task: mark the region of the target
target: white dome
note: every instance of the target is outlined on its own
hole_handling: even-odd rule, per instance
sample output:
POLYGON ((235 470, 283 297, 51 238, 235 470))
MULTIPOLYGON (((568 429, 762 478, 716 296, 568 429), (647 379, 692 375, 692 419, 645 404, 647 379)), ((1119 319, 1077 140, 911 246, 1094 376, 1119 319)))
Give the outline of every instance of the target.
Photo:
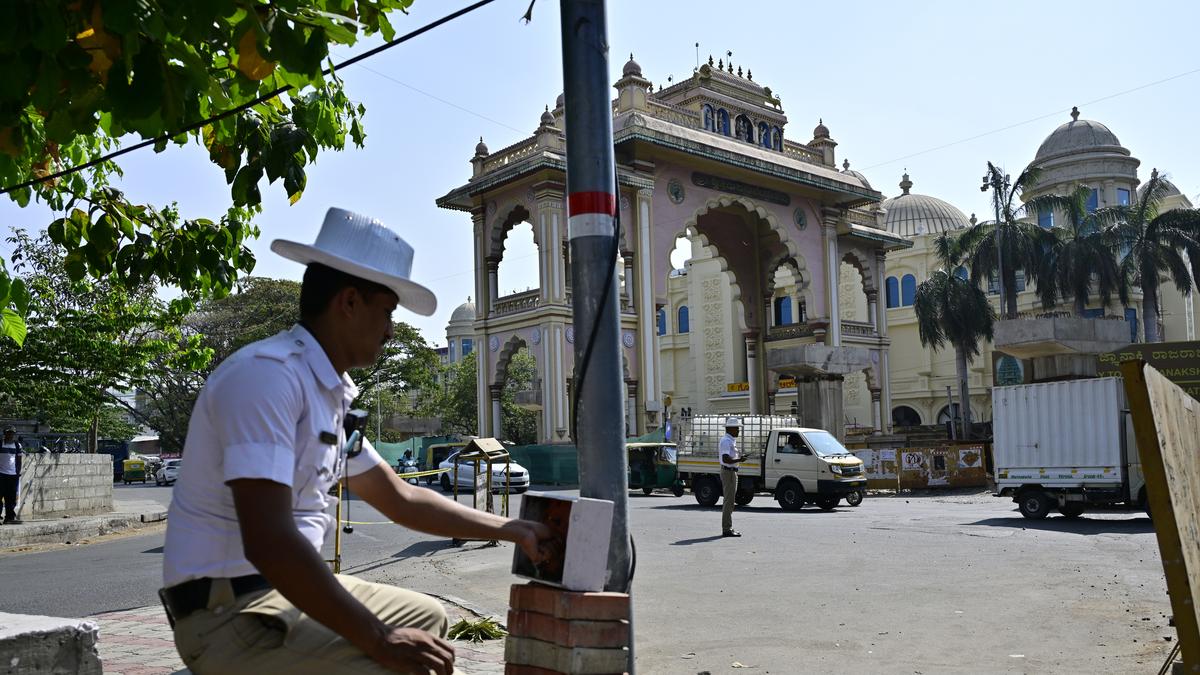
POLYGON ((450 319, 450 323, 455 323, 474 322, 476 317, 476 309, 475 304, 469 300, 460 305, 454 310, 450 319))
POLYGON ((930 196, 910 193, 911 183, 908 174, 904 174, 900 187, 903 191, 901 195, 885 200, 880 206, 886 210, 885 229, 895 235, 910 238, 926 234, 934 234, 969 227, 971 223, 965 214, 956 207, 942 200, 930 196))
POLYGON ((1129 156, 1129 151, 1121 146, 1119 139, 1103 124, 1094 120, 1079 119, 1079 112, 1076 107, 1072 112, 1072 121, 1061 125, 1045 139, 1038 149, 1034 161, 1038 163, 1060 156, 1099 150, 1114 151, 1129 156))

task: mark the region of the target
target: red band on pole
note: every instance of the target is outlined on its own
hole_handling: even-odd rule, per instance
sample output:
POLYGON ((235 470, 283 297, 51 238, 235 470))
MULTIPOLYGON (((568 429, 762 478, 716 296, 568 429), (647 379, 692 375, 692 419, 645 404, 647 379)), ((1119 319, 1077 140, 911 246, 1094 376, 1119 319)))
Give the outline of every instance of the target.
POLYGON ((568 216, 597 213, 611 216, 616 216, 616 199, 612 193, 600 192, 581 192, 568 195, 568 216))

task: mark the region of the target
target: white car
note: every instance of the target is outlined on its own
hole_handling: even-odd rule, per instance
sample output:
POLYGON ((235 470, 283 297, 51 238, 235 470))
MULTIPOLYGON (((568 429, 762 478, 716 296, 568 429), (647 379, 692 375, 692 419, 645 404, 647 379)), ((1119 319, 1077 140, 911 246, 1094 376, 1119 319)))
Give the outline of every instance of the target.
POLYGON ((171 485, 178 479, 178 472, 181 466, 182 459, 170 459, 165 461, 161 467, 154 473, 155 485, 171 485))
MULTIPOLYGON (((459 452, 454 452, 439 464, 439 468, 451 470, 440 475, 440 484, 444 492, 452 492, 454 483, 454 469, 457 461, 457 484, 460 491, 470 491, 474 489, 474 461, 468 460, 458 461, 459 452)), ((530 480, 528 471, 522 466, 514 462, 510 462, 507 466, 510 473, 507 478, 507 483, 511 489, 511 493, 523 493, 529 488, 530 480)), ((502 464, 493 464, 492 487, 493 492, 502 492, 506 484, 506 466, 502 464)), ((480 461, 481 468, 486 467, 486 463, 480 461)))

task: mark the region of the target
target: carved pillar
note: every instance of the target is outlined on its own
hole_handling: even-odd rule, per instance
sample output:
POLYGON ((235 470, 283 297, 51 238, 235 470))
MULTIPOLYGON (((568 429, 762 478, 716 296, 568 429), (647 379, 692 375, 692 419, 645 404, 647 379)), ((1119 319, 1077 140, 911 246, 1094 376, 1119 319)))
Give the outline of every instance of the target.
POLYGON ((887 311, 886 302, 882 303, 878 303, 878 294, 886 291, 885 277, 886 277, 885 265, 886 261, 886 251, 880 249, 875 252, 876 258, 875 272, 876 276, 876 308, 873 314, 873 321, 877 333, 882 337, 887 335, 887 311))
POLYGON ((563 229, 563 205, 561 185, 553 183, 542 183, 535 186, 539 226, 541 230, 539 252, 541 275, 541 298, 544 303, 565 303, 566 289, 570 281, 566 278, 565 259, 560 253, 564 242, 563 229))
POLYGON ((635 380, 626 380, 627 400, 626 404, 627 432, 627 436, 633 437, 641 434, 644 425, 639 423, 637 412, 638 411, 637 400, 638 382, 635 380))
POLYGON ((822 234, 825 251, 826 291, 827 315, 829 319, 829 327, 827 335, 827 343, 831 346, 840 346, 841 340, 841 325, 839 295, 840 271, 840 260, 838 256, 837 225, 841 215, 841 209, 825 208, 822 212, 822 234))
POLYGON ((632 311, 635 307, 635 299, 636 295, 634 267, 634 253, 631 251, 627 251, 622 254, 624 264, 625 296, 628 308, 632 311))
POLYGON ((501 397, 503 389, 503 385, 491 385, 489 389, 492 415, 492 437, 498 439, 502 439, 502 416, 501 397))
POLYGON ((873 426, 876 432, 882 433, 884 429, 881 407, 881 391, 877 388, 871 388, 870 393, 872 404, 873 426))
MULTIPOLYGON (((890 346, 885 342, 888 332, 886 302, 882 303, 876 302, 876 329, 881 341, 880 352, 879 373, 881 385, 881 429, 887 431, 891 430, 891 391, 889 357, 890 346)), ((876 253, 876 289, 886 289, 884 281, 886 274, 886 251, 879 249, 876 253)))
POLYGON ((486 260, 487 277, 488 283, 488 302, 485 316, 493 316, 495 311, 495 306, 499 296, 498 291, 498 272, 499 260, 491 257, 486 260))
POLYGON ((875 333, 878 333, 878 292, 873 290, 866 292, 868 303, 868 319, 875 333))
POLYGON ((745 339, 747 368, 747 377, 749 385, 749 411, 751 415, 762 414, 761 402, 763 389, 761 380, 760 367, 758 356, 758 335, 756 331, 747 331, 744 335, 745 339))

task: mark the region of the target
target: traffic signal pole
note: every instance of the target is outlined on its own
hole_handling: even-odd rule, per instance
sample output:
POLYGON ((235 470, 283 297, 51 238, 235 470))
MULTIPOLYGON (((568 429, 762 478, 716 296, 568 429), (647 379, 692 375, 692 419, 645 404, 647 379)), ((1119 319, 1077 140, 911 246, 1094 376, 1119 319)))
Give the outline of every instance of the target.
POLYGON ((632 555, 628 527, 628 486, 617 280, 615 273, 618 253, 617 202, 612 125, 611 86, 609 82, 605 0, 561 0, 561 14, 566 130, 568 229, 572 275, 575 370, 575 416, 573 432, 579 455, 580 496, 612 500, 614 507, 606 590, 629 593, 632 574, 632 555))

